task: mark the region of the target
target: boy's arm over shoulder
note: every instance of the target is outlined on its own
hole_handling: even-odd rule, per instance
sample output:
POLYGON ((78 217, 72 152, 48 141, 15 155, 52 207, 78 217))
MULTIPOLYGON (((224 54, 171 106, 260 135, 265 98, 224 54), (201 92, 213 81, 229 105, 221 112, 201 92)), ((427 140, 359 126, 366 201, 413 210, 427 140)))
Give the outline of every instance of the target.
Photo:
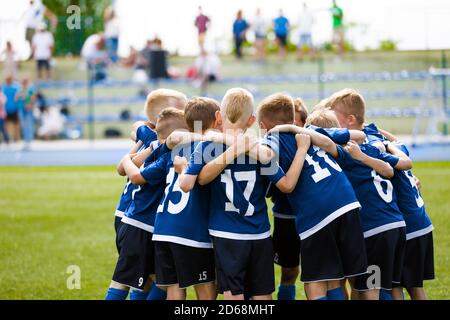
POLYGON ((285 193, 291 193, 296 186, 302 170, 307 152, 309 148, 311 143, 311 139, 309 135, 301 134, 297 134, 295 138, 297 143, 297 150, 295 156, 289 169, 285 176, 284 176, 275 182, 276 187, 281 191, 285 193))
POLYGON ((257 142, 257 140, 247 135, 239 135, 237 138, 235 143, 226 149, 226 151, 205 165, 198 176, 198 183, 201 185, 205 185, 211 182, 230 164, 240 155, 247 153, 251 149, 252 149, 257 142))
POLYGON ((184 130, 176 130, 169 135, 165 142, 168 148, 172 150, 178 146, 178 145, 182 145, 196 141, 200 141, 204 140, 204 136, 200 133, 188 132, 184 130))
POLYGON ((174 165, 179 172, 179 186, 183 192, 188 192, 192 190, 195 185, 198 176, 202 169, 205 164, 203 153, 204 149, 210 142, 200 142, 196 147, 194 151, 191 155, 189 161, 184 161, 187 159, 182 157, 182 159, 175 157, 174 161, 174 165))
MULTIPOLYGON (((393 177, 394 173, 393 167, 388 163, 380 159, 375 158, 368 155, 362 152, 358 144, 354 141, 349 141, 347 145, 344 148, 354 159, 361 162, 367 166, 371 168, 381 175, 389 178, 393 177)), ((374 146, 373 149, 379 152, 374 146)))
POLYGON ((399 170, 410 170, 412 167, 412 160, 402 151, 392 143, 388 143, 386 147, 386 151, 390 154, 384 153, 384 157, 388 159, 387 161, 393 157, 398 159, 397 163, 392 166, 395 168, 399 170))
POLYGON ((302 134, 306 134, 310 136, 312 144, 317 146, 334 157, 338 157, 338 153, 336 145, 329 137, 323 134, 316 132, 315 130, 298 127, 294 125, 283 125, 281 126, 277 126, 273 128, 270 132, 278 132, 276 131, 285 132, 293 132, 302 134))
MULTIPOLYGON (((128 155, 131 155, 136 153, 142 145, 142 141, 138 141, 137 143, 133 143, 133 145, 132 147, 128 153, 128 155)), ((126 174, 126 173, 123 166, 123 159, 120 160, 118 164, 116 169, 118 174, 121 176, 125 176, 126 174)))

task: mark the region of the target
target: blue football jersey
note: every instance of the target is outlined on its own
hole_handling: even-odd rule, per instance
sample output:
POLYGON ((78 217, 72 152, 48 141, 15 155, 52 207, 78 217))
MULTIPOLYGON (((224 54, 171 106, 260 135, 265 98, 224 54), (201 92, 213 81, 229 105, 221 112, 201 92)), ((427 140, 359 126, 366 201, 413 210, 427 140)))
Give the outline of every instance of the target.
MULTIPOLYGON (((273 211, 273 216, 284 219, 295 219, 296 215, 289 202, 287 195, 282 192, 272 184, 267 195, 269 197, 270 197, 273 204, 272 213, 273 211)), ((346 144, 350 139, 350 134, 348 129, 344 128, 323 128, 312 125, 310 125, 306 128, 314 130, 317 132, 325 135, 338 144, 346 144)))
MULTIPOLYGON (((403 215, 406 225, 406 236, 408 240, 427 234, 433 230, 433 226, 431 221, 425 210, 424 202, 419 191, 416 186, 411 170, 404 171, 400 170, 395 170, 394 176, 391 180, 395 191, 397 195, 397 200, 398 206, 403 215)), ((369 144, 379 141, 386 141, 386 139, 378 130, 378 129, 374 123, 365 126, 364 131, 368 137, 369 144)), ((396 143, 397 147, 409 156, 409 151, 403 143, 396 143)))
MULTIPOLYGON (((270 168, 265 168, 262 164, 246 155, 241 155, 231 164, 226 167, 224 171, 209 184, 211 195, 210 206, 209 231, 210 235, 217 237, 240 240, 251 240, 264 239, 270 237, 270 227, 265 199, 269 179, 275 183, 285 175, 279 167, 274 173, 270 168)), ((226 149, 226 145, 207 142, 201 142, 197 146, 190 159, 186 173, 192 175, 198 175, 206 163, 223 153, 226 149)))
POLYGON ((170 152, 165 143, 154 149, 154 150, 146 160, 141 168, 141 174, 146 181, 143 185, 136 186, 131 194, 131 201, 122 218, 122 222, 132 225, 150 232, 153 232, 157 207, 164 193, 164 185, 160 183, 158 184, 151 180, 152 176, 148 173, 151 171, 151 165, 163 155, 170 152))
POLYGON ((157 140, 157 133, 146 125, 139 126, 136 132, 136 144, 138 141, 142 141, 144 145, 149 146, 151 142, 157 140))
MULTIPOLYGON (((375 170, 352 158, 350 154, 342 147, 338 146, 339 155, 337 161, 343 169, 351 183, 362 206, 361 211, 361 220, 365 238, 392 229, 405 226, 405 222, 397 204, 397 198, 391 180, 385 178, 378 174, 375 170)), ((393 167, 396 165, 399 159, 391 154, 381 152, 375 147, 369 144, 364 144, 359 147, 368 156, 385 161, 393 167)))
MULTIPOLYGON (((333 158, 328 155, 324 150, 312 145, 308 150, 299 180, 293 192, 287 195, 291 207, 295 209, 297 230, 302 240, 312 235, 341 215, 360 207, 360 205, 350 183, 340 167, 333 158)), ((268 145, 278 154, 280 167, 286 172, 290 167, 297 151, 297 145, 294 134, 286 133, 270 134, 266 136, 263 143, 268 145)))
MULTIPOLYGON (((394 176, 391 180, 397 195, 397 202, 406 223, 406 233, 407 240, 412 239, 427 234, 433 230, 432 222, 426 212, 424 202, 420 193, 417 187, 413 176, 411 170, 404 171, 400 170, 395 170, 394 176)), ((396 146, 406 154, 409 155, 409 151, 405 145, 401 143, 397 143, 396 146)))
POLYGON ((371 123, 371 124, 364 126, 363 130, 362 130, 366 135, 367 137, 366 142, 370 144, 372 144, 379 141, 383 141, 386 140, 384 136, 378 131, 378 129, 374 123, 371 123))
POLYGON ((197 143, 193 143, 178 147, 171 153, 167 153, 162 156, 147 169, 147 177, 155 183, 159 183, 165 187, 165 191, 157 209, 153 238, 154 241, 166 241, 199 248, 212 248, 212 244, 208 230, 209 204, 210 195, 209 186, 201 186, 196 183, 191 191, 186 193, 181 190, 179 184, 179 176, 175 171, 173 164, 173 160, 176 155, 189 159, 197 143))
MULTIPOLYGON (((136 186, 134 185, 127 178, 127 182, 122 191, 120 199, 115 212, 115 216, 122 217, 124 216, 124 213, 128 207, 131 201, 132 193, 136 186)), ((142 145, 138 151, 138 153, 149 147, 152 142, 157 141, 157 137, 156 132, 151 129, 145 125, 138 127, 136 134, 136 144, 138 141, 142 141, 142 145)))

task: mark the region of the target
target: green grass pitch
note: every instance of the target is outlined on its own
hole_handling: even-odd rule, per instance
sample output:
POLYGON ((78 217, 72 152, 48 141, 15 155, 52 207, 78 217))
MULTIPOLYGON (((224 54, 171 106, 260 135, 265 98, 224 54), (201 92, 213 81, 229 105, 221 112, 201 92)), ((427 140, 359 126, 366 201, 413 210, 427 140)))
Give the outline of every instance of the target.
MULTIPOLYGON (((116 175, 113 167, 92 167, 12 168, 0 167, 1 182, 0 187, 0 299, 103 299, 110 281, 116 259, 113 224, 113 213, 124 182, 123 178, 116 175), (68 290, 66 283, 68 275, 67 270, 68 265, 78 265, 81 269, 81 289, 68 290)), ((450 192, 450 162, 416 163, 413 171, 423 182, 423 194, 428 212, 434 224, 436 280, 425 283, 430 299, 448 299, 450 283, 450 201, 448 196, 450 192)), ((304 300, 303 287, 298 284, 298 297, 304 300)), ((189 290, 189 298, 194 299, 193 292, 189 290)), ((279 268, 275 279, 279 280, 279 268)))

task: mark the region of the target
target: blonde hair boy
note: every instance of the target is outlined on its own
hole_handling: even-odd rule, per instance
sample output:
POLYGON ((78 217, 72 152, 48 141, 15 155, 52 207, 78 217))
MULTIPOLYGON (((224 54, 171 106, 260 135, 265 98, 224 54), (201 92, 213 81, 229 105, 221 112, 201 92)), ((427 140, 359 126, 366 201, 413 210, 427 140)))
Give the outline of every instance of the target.
POLYGON ((339 122, 334 112, 328 109, 319 109, 311 113, 306 120, 306 125, 312 125, 323 128, 339 128, 340 126, 339 122))
POLYGON ((246 129, 252 125, 255 121, 254 110, 253 112, 254 104, 254 100, 253 96, 249 91, 242 88, 233 88, 228 90, 222 100, 221 105, 220 112, 222 120, 224 123, 224 128, 233 129, 246 129))
POLYGON ((147 97, 145 105, 144 110, 151 125, 156 125, 157 118, 159 113, 166 108, 173 107, 180 110, 184 110, 187 103, 187 99, 186 95, 178 91, 170 89, 156 89, 149 93, 147 97))
POLYGON ((329 97, 326 107, 334 111, 342 127, 352 129, 356 129, 360 130, 363 128, 365 113, 365 103, 364 99, 360 93, 353 89, 346 88, 333 94, 333 95, 329 97))

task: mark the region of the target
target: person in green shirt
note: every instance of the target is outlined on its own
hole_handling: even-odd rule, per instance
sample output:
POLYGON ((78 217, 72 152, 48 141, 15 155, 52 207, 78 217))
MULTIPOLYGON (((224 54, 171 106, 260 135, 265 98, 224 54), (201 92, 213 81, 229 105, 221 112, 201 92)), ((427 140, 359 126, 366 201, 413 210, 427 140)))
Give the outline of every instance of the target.
POLYGON ((333 5, 331 9, 333 21, 333 43, 337 46, 339 55, 342 55, 344 50, 344 35, 343 18, 344 14, 342 8, 338 6, 335 0, 333 0, 333 5))

